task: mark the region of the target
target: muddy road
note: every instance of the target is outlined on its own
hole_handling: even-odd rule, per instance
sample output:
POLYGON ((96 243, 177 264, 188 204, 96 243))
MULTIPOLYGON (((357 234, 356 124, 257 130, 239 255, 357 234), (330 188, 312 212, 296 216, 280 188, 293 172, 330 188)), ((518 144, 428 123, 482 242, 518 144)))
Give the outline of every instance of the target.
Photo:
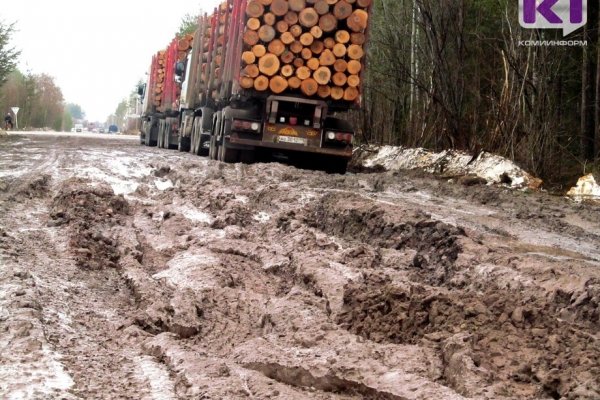
POLYGON ((63 399, 466 399, 600 399, 600 207, 579 205, 559 197, 442 181, 417 172, 333 175, 277 164, 227 165, 177 152, 140 147, 135 139, 40 134, 0 137, 0 398, 63 399))

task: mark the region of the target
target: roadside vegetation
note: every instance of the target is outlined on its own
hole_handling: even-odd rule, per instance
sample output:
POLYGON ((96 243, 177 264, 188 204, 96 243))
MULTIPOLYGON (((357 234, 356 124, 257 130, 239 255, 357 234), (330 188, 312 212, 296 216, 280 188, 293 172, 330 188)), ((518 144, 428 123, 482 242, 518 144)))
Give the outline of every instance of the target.
POLYGON ((560 30, 526 30, 519 27, 517 2, 513 0, 375 0, 371 30, 371 43, 364 109, 355 115, 361 127, 362 138, 370 143, 426 147, 437 151, 451 148, 468 150, 474 153, 485 150, 505 156, 549 182, 561 182, 591 171, 599 157, 600 79, 598 72, 598 33, 599 3, 595 1, 588 2, 588 25, 565 38, 560 30), (587 41, 587 46, 525 46, 522 41, 562 40, 587 41))

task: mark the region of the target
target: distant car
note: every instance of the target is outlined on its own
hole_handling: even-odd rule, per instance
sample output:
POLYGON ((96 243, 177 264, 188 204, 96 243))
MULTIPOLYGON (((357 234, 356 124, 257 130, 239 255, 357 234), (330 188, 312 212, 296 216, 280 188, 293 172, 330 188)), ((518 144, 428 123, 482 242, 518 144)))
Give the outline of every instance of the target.
POLYGON ((115 125, 110 125, 108 129, 108 132, 111 133, 117 133, 118 131, 118 127, 115 125))
POLYGON ((81 124, 76 124, 74 130, 75 128, 75 132, 82 132, 83 130, 83 125, 81 124))
POLYGON ((105 133, 105 129, 103 128, 99 128, 99 133, 105 133))

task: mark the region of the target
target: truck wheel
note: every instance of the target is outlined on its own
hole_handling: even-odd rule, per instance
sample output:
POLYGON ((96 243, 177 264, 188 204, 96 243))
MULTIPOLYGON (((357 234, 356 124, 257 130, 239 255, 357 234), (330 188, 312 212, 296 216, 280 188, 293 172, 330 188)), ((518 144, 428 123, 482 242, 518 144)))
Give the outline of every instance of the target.
POLYGON ((331 174, 339 174, 343 175, 346 173, 349 160, 345 159, 333 158, 335 159, 324 160, 325 162, 325 171, 331 174))
POLYGON ((198 136, 197 132, 200 119, 199 117, 195 117, 193 121, 193 125, 190 138, 190 152, 195 155, 198 155, 198 136))
POLYGON ((214 114, 213 120, 213 124, 211 132, 210 144, 209 157, 212 160, 218 160, 219 150, 219 144, 217 138, 220 134, 221 116, 221 111, 214 114))
POLYGON ((181 152, 187 152, 190 150, 190 146, 191 138, 187 137, 189 138, 179 136, 178 147, 178 151, 181 152))
MULTIPOLYGON (((205 157, 209 155, 209 149, 208 149, 204 146, 208 139, 205 138, 205 134, 203 136, 201 131, 202 127, 200 124, 198 130, 197 134, 197 138, 198 146, 197 155, 205 157)), ((199 123, 202 124, 202 118, 199 123)))
POLYGON ((230 134, 232 120, 224 119, 221 124, 220 144, 219 151, 219 160, 228 163, 235 163, 239 161, 240 155, 240 151, 236 149, 232 149, 225 139, 226 135, 230 134))
POLYGON ((223 139, 219 148, 219 160, 226 163, 236 163, 239 161, 240 151, 236 149, 231 149, 227 142, 223 139))
POLYGON ((158 126, 156 123, 155 118, 152 117, 149 124, 149 128, 148 132, 146 132, 145 142, 146 146, 157 146, 157 140, 153 140, 153 137, 157 137, 158 135, 157 134, 158 126))
POLYGON ((170 127, 169 120, 167 119, 164 124, 163 137, 163 144, 165 149, 170 149, 170 144, 171 146, 170 139, 171 130, 170 127))
POLYGON ((157 147, 159 148, 163 148, 163 135, 164 127, 163 120, 159 120, 158 126, 158 130, 157 147))

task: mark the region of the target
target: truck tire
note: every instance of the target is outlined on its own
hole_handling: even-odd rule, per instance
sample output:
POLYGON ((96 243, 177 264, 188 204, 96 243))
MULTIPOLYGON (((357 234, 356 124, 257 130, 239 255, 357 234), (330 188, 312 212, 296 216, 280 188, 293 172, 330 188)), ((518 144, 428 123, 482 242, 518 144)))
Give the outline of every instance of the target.
POLYGON ((164 124, 162 119, 159 119, 158 124, 158 130, 157 147, 159 148, 163 148, 164 144, 163 136, 164 128, 164 124))
POLYGON ((190 137, 190 153, 195 154, 193 155, 198 155, 199 148, 198 133, 198 128, 200 121, 200 117, 194 117, 193 121, 193 125, 190 137))
POLYGON ((209 152, 209 158, 212 160, 218 160, 219 149, 219 145, 218 140, 221 118, 221 112, 216 112, 213 117, 213 123, 211 131, 210 145, 209 152))
POLYGON ((163 137, 163 147, 166 149, 170 149, 170 128, 169 119, 164 120, 163 137))
POLYGON ((155 117, 150 117, 149 123, 146 123, 145 145, 150 147, 157 146, 157 136, 158 126, 155 117))
POLYGON ((187 152, 190 150, 191 144, 191 138, 187 137, 183 137, 179 136, 178 145, 178 151, 181 152, 187 152))
POLYGON ((219 151, 219 160, 226 163, 235 163, 239 162, 240 155, 240 151, 237 149, 232 149, 225 138, 225 137, 231 133, 231 126, 232 120, 228 119, 224 119, 221 124, 220 142, 219 151))
POLYGON ((347 171, 347 167, 350 160, 343 158, 339 158, 335 157, 337 158, 324 159, 325 172, 332 174, 339 174, 344 175, 347 171))

